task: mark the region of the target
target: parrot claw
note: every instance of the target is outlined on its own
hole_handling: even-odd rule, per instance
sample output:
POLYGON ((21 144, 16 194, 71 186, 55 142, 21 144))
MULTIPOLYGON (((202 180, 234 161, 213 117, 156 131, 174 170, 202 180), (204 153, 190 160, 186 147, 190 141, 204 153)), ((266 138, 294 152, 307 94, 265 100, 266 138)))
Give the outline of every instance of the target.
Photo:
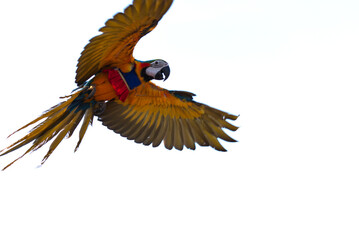
POLYGON ((105 111, 106 107, 106 103, 104 102, 97 102, 94 109, 94 115, 98 116, 102 114, 105 111))

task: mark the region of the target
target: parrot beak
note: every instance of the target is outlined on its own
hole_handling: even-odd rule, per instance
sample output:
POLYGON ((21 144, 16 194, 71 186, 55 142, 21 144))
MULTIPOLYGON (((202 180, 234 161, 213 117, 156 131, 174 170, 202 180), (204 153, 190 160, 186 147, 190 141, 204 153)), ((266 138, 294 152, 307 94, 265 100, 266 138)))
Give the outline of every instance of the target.
POLYGON ((154 79, 158 80, 162 80, 163 78, 163 81, 167 80, 170 74, 170 69, 168 65, 164 67, 156 74, 154 79))

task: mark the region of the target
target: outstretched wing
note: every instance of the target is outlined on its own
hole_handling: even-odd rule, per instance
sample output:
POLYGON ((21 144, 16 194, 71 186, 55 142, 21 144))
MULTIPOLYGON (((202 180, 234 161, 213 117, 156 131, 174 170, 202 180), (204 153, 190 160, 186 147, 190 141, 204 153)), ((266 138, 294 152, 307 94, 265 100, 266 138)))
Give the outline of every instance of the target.
POLYGON ((99 116, 99 120, 110 129, 135 142, 156 147, 163 141, 166 148, 171 149, 174 147, 179 150, 183 150, 183 145, 190 149, 195 149, 195 143, 204 146, 210 146, 220 151, 226 151, 219 142, 218 138, 231 142, 235 142, 235 140, 228 136, 221 128, 226 128, 233 131, 238 129, 225 119, 236 120, 237 116, 229 114, 192 100, 193 94, 188 92, 174 91, 168 91, 149 82, 139 86, 131 92, 125 102, 114 100, 107 102, 105 111, 99 116))
POLYGON ((76 82, 79 86, 105 66, 108 66, 121 68, 132 63, 134 59, 132 55, 135 46, 140 39, 142 37, 154 29, 159 21, 167 11, 174 0, 134 0, 133 4, 127 7, 124 11, 124 13, 118 13, 111 19, 106 22, 104 27, 99 30, 103 33, 93 38, 85 47, 78 61, 77 69, 76 82))

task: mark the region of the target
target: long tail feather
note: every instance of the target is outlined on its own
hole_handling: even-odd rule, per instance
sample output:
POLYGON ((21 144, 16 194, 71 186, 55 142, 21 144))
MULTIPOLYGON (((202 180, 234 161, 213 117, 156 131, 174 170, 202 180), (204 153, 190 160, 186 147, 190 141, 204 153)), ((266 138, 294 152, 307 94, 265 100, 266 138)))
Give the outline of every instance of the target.
POLYGON ((86 111, 82 126, 81 127, 79 134, 79 139, 74 151, 76 152, 79 147, 86 132, 89 124, 91 124, 92 125, 94 113, 93 115, 93 110, 94 109, 90 108, 86 111))
POLYGON ((6 148, 0 151, 0 156, 10 153, 32 142, 31 147, 26 152, 6 166, 3 170, 7 168, 27 154, 40 148, 55 137, 56 137, 51 144, 47 153, 42 160, 41 165, 45 162, 65 137, 71 137, 78 124, 83 120, 83 123, 79 135, 79 140, 76 146, 75 151, 77 150, 86 132, 88 125, 92 123, 93 115, 93 107, 96 102, 86 99, 85 90, 80 90, 67 97, 67 100, 51 108, 45 112, 39 117, 19 129, 10 135, 9 137, 15 133, 28 127, 34 124, 38 124, 30 130, 28 134, 6 148))
POLYGON ((69 132, 73 127, 73 123, 78 124, 78 123, 77 119, 82 118, 83 114, 84 113, 79 111, 73 117, 71 114, 66 117, 62 126, 61 125, 62 130, 61 131, 57 136, 50 146, 50 147, 47 153, 44 157, 41 163, 41 164, 45 163, 45 162, 52 153, 60 143, 63 139, 69 132))
POLYGON ((42 119, 50 116, 55 113, 57 113, 60 109, 64 109, 81 93, 81 91, 78 91, 72 95, 63 97, 63 98, 67 97, 71 97, 68 100, 57 105, 56 105, 45 112, 39 117, 22 127, 9 135, 8 138, 10 137, 17 132, 28 127, 29 126, 34 124, 42 119))

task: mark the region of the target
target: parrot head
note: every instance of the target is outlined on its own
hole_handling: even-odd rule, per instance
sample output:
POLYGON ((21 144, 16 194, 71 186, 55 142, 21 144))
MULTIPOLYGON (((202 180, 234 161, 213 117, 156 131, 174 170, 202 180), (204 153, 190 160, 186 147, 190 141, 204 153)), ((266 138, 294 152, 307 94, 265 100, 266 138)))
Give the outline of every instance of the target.
POLYGON ((164 81, 169 77, 170 73, 170 69, 168 64, 166 61, 159 59, 154 60, 148 61, 148 62, 150 65, 142 70, 142 76, 144 77, 145 81, 149 81, 153 79, 158 80, 164 80, 164 81))

